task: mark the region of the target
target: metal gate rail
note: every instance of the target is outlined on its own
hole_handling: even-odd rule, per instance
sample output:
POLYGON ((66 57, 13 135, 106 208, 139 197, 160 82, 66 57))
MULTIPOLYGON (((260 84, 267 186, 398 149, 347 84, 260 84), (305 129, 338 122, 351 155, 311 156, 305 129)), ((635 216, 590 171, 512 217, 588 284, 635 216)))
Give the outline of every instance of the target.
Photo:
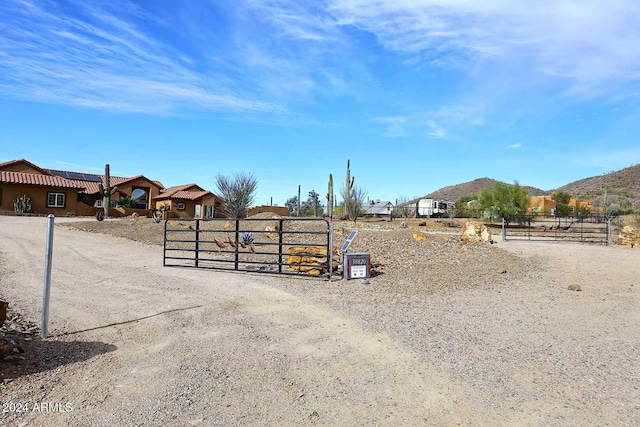
POLYGON ((536 215, 526 216, 522 223, 516 224, 508 224, 503 218, 502 227, 502 232, 503 240, 558 241, 611 244, 611 218, 591 216, 582 217, 566 216, 551 217, 536 215))
POLYGON ((331 278, 333 262, 332 239, 332 231, 328 221, 321 218, 277 218, 269 219, 247 218, 211 218, 209 219, 167 219, 164 226, 163 266, 172 267, 182 267, 295 275, 315 276, 331 278), (291 256, 298 257, 293 268, 289 262, 291 256), (300 254, 292 253, 292 248, 304 248, 300 254))

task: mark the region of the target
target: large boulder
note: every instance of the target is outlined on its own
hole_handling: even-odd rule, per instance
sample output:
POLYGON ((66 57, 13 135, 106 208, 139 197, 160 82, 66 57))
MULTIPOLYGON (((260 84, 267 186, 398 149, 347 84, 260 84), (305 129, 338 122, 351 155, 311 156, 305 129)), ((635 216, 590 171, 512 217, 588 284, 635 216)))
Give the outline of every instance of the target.
POLYGON ((492 237, 490 232, 485 225, 480 223, 474 222, 466 222, 465 225, 465 229, 463 232, 461 237, 463 241, 468 243, 475 242, 487 242, 492 241, 492 237))
POLYGON ((426 239, 426 235, 423 233, 414 231, 412 234, 413 239, 417 241, 425 241, 426 239))
POLYGON ((631 246, 640 245, 640 234, 634 227, 628 226, 624 226, 619 233, 618 240, 618 245, 629 245, 631 246))

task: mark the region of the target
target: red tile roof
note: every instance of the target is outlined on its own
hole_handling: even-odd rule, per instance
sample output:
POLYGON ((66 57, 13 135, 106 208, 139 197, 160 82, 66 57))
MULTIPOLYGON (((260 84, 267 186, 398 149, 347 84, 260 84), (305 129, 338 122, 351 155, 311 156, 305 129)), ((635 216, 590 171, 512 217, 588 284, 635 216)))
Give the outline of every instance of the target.
MULTIPOLYGON (((0 182, 14 183, 19 184, 43 185, 56 186, 64 188, 71 188, 84 189, 87 194, 95 194, 99 192, 99 183, 105 184, 105 176, 101 175, 75 172, 56 170, 50 170, 44 169, 24 159, 20 159, 2 163, 0 163, 0 170, 5 167, 17 164, 25 164, 29 166, 33 169, 42 173, 44 175, 4 171, 0 171, 4 174, 13 174, 12 176, 4 175, 0 178, 0 182)), ((126 177, 110 176, 110 185, 117 186, 138 179, 144 179, 157 186, 161 191, 164 187, 161 182, 150 180, 141 174, 134 177, 126 177)), ((117 191, 122 195, 131 196, 120 189, 117 191)))
POLYGON ((80 186, 85 189, 85 193, 89 194, 93 194, 98 192, 99 191, 98 187, 98 183, 94 182, 77 180, 68 180, 75 184, 80 186))
POLYGON ((201 191, 197 192, 193 191, 178 191, 171 196, 171 198, 176 199, 196 200, 200 198, 208 195, 213 193, 206 191, 201 191))
POLYGON ((169 196, 179 191, 187 191, 186 189, 194 186, 198 188, 198 191, 204 191, 201 187, 194 183, 189 183, 191 184, 187 184, 176 186, 171 187, 164 190, 161 194, 163 196, 169 196))
POLYGON ((56 187, 63 188, 82 189, 85 187, 72 181, 57 176, 49 175, 42 175, 4 171, 0 171, 0 182, 15 184, 20 184, 44 186, 56 187))
POLYGON ((206 190, 202 190, 197 184, 192 183, 183 185, 171 187, 167 189, 162 193, 154 198, 154 200, 178 199, 185 200, 196 200, 205 196, 210 195, 214 196, 216 199, 221 200, 218 196, 206 190), (189 191, 185 189, 195 187, 201 189, 197 191, 189 191))
MULTIPOLYGON (((84 174, 93 179, 94 180, 69 180, 85 188, 86 194, 97 194, 99 191, 99 183, 106 184, 104 175, 100 175, 84 174), (95 179, 99 179, 100 181, 95 181, 95 179)), ((127 182, 141 178, 146 180, 163 189, 161 182, 157 181, 152 181, 142 175, 129 178, 114 176, 110 176, 110 186, 117 186, 127 182)), ((50 170, 56 175, 68 173, 67 171, 50 170)), ((131 196, 125 192, 118 189, 118 192, 122 195, 131 196)))
POLYGON ((41 168, 38 166, 30 162, 25 159, 17 159, 19 160, 7 161, 9 162, 0 163, 0 169, 7 166, 11 166, 11 165, 23 163, 40 172, 46 175, 52 175, 52 173, 45 169, 41 168))

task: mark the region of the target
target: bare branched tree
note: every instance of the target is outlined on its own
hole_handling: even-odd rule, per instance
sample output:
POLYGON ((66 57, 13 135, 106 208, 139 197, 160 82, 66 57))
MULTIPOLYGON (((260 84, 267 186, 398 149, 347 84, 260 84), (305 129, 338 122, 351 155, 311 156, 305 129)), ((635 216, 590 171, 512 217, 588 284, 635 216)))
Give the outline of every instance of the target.
POLYGON ((355 222, 362 213, 362 206, 367 196, 367 192, 362 188, 358 186, 353 186, 347 193, 347 189, 343 189, 343 193, 345 213, 347 217, 355 222), (348 193, 348 199, 346 196, 348 193))
POLYGON ((238 173, 231 177, 227 177, 220 174, 216 175, 216 184, 220 195, 224 200, 221 205, 230 217, 240 218, 245 216, 249 207, 253 204, 257 187, 257 180, 252 174, 238 173))
POLYGON ((417 201, 419 197, 408 198, 403 196, 396 200, 396 205, 394 208, 394 217, 401 217, 405 219, 410 218, 415 218, 417 213, 417 201))

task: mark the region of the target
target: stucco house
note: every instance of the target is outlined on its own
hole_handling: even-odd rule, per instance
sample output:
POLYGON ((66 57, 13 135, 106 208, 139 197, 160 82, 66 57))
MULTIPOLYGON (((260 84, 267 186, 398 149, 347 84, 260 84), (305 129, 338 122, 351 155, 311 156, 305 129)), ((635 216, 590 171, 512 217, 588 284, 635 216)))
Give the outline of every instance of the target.
MULTIPOLYGON (((115 176, 110 176, 110 186, 116 186, 117 190, 111 197, 111 206, 110 215, 117 216, 123 216, 136 212, 140 215, 147 216, 156 207, 153 198, 159 194, 164 188, 160 182, 152 180, 142 175, 128 178, 115 176), (120 197, 128 197, 134 200, 133 207, 125 209, 118 206, 117 202, 120 197)), ((58 170, 48 170, 53 174, 69 180, 83 187, 84 190, 80 197, 82 202, 78 204, 77 215, 94 215, 97 209, 103 207, 103 199, 99 192, 99 184, 106 185, 105 175, 100 175, 58 170)))
POLYGON ((156 205, 156 209, 160 209, 164 211, 167 218, 175 217, 184 218, 223 218, 229 216, 222 210, 222 199, 211 192, 206 190, 194 183, 171 187, 163 191, 158 195, 153 198, 156 205))
MULTIPOLYGON (((530 213, 548 215, 554 216, 556 213, 556 202, 553 198, 553 194, 549 195, 543 196, 535 196, 531 197, 531 203, 529 209, 530 213)), ((588 202, 570 198, 568 205, 576 212, 581 210, 589 212, 594 212, 594 207, 588 202)))
POLYGON ((71 214, 76 215, 78 200, 78 194, 84 189, 83 185, 77 183, 55 175, 24 159, 0 163, 0 211, 14 212, 14 202, 25 195, 28 197, 31 208, 29 212, 43 214, 52 214, 59 216, 71 214))
MULTIPOLYGON (((84 216, 94 216, 98 210, 103 208, 103 199, 99 192, 99 184, 106 185, 105 175, 42 168, 24 159, 0 163, 0 212, 14 212, 14 202, 25 194, 30 199, 31 207, 30 214, 44 214, 84 216)), ((203 218, 228 217, 221 206, 223 199, 193 183, 165 189, 161 182, 149 179, 142 174, 132 177, 110 176, 110 184, 118 189, 110 198, 110 215, 115 217, 130 215, 135 212, 142 216, 149 216, 158 208, 166 212, 166 217, 203 218), (133 207, 125 208, 118 205, 118 200, 122 197, 133 198, 133 207)))
MULTIPOLYGON (((25 194, 30 200, 32 214, 53 214, 57 216, 69 215, 82 216, 93 216, 102 206, 103 200, 99 193, 99 183, 105 184, 105 176, 78 172, 44 169, 24 159, 0 163, 0 212, 14 212, 14 202, 25 194)), ((111 196, 111 205, 110 216, 125 216, 135 212, 143 216, 149 215, 155 207, 154 199, 164 188, 161 183, 140 175, 131 178, 112 176, 110 182, 112 186, 117 186, 117 192, 111 196), (118 206, 117 202, 120 197, 130 197, 134 199, 134 207, 126 209, 118 206)))

